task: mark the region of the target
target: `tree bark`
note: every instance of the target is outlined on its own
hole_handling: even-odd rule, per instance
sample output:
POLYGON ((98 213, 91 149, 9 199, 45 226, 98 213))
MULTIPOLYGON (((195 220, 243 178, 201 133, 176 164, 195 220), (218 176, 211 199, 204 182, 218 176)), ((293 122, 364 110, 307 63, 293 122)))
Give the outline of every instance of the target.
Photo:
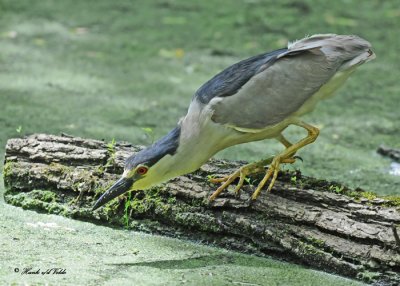
MULTIPOLYGON (((229 191, 225 191, 211 204, 207 199, 217 186, 208 182, 208 176, 228 174, 244 163, 218 160, 211 160, 195 173, 179 177, 165 184, 146 191, 133 192, 113 201, 95 212, 90 211, 94 201, 122 174, 124 159, 141 148, 124 143, 117 143, 77 138, 65 135, 59 136, 39 134, 20 139, 10 139, 7 144, 4 169, 5 195, 6 202, 16 206, 111 225, 124 226, 132 229, 199 241, 262 256, 266 255, 309 266, 313 268, 381 285, 400 285, 400 227, 400 197, 380 198, 371 193, 358 189, 352 190, 337 183, 302 176, 300 172, 281 172, 271 193, 264 191, 255 203, 248 203, 253 186, 245 185, 238 199, 229 191)), ((255 186, 260 178, 256 176, 251 181, 255 186)))

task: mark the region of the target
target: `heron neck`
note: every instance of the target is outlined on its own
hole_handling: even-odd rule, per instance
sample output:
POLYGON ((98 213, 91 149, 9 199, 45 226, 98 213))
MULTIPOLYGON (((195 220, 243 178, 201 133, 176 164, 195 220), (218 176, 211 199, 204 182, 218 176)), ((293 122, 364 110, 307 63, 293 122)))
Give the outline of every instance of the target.
POLYGON ((182 129, 178 147, 175 156, 176 164, 180 164, 183 168, 181 170, 182 174, 193 172, 199 168, 205 163, 214 155, 219 151, 228 147, 226 143, 229 136, 224 131, 219 129, 215 130, 215 124, 206 122, 199 120, 188 124, 184 121, 182 122, 181 129, 182 129))

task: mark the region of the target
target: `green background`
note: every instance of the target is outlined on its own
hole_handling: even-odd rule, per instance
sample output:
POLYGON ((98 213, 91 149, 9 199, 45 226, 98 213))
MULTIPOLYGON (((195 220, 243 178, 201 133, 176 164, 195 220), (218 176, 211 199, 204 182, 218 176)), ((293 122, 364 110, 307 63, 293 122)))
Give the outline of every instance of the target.
MULTIPOLYGON (((321 128, 321 134, 315 143, 298 152, 304 161, 285 168, 299 168, 303 174, 335 181, 382 194, 399 194, 400 177, 390 174, 391 161, 375 153, 380 143, 400 148, 400 83, 400 64, 399 47, 400 7, 398 1, 256 1, 173 1, 169 0, 149 1, 12 1, 0 0, 0 158, 4 158, 4 149, 7 139, 39 132, 57 134, 64 132, 72 135, 107 140, 122 140, 145 145, 167 133, 186 112, 192 96, 198 87, 222 69, 246 57, 283 47, 291 40, 318 33, 356 34, 370 41, 377 56, 376 60, 363 65, 350 79, 334 98, 320 104, 314 112, 303 119, 321 128), (150 135, 143 128, 151 128, 150 135)), ((256 160, 281 151, 283 146, 272 140, 237 146, 221 152, 216 156, 229 159, 256 160)), ((31 218, 21 211, 1 203, 1 210, 22 224, 31 218)), ((290 127, 285 134, 293 141, 305 135, 304 130, 290 127)), ((279 275, 271 275, 266 281, 279 285, 279 275)), ((12 279, 20 279, 9 272, 10 263, 2 268, 12 279)), ((76 255, 88 254, 64 251, 71 261, 76 255)), ((289 283, 303 283, 296 275, 289 283)), ((93 269, 85 264, 82 268, 89 274, 93 269)), ((307 276, 308 284, 312 285, 314 280, 307 276)), ((67 222, 76 224, 77 228, 84 227, 78 222, 67 222)), ((38 215, 40 219, 47 220, 48 216, 38 215)), ((0 184, 0 196, 5 191, 0 184)), ((33 240, 40 238, 30 233, 33 240)))

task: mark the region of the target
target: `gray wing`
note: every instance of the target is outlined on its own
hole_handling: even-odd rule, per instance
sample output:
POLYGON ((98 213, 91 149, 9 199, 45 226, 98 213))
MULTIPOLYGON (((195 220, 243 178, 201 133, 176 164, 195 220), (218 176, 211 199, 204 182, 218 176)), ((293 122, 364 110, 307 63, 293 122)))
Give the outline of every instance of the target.
POLYGON ((239 62, 227 68, 202 85, 196 92, 193 99, 205 104, 209 103, 209 101, 215 97, 226 97, 234 94, 253 77, 258 73, 264 70, 267 66, 272 64, 276 60, 278 56, 286 52, 286 48, 255 56, 239 62))
POLYGON ((312 54, 308 52, 303 52, 302 54, 290 57, 284 57, 275 62, 273 65, 254 76, 247 82, 240 89, 235 95, 211 102, 213 111, 212 120, 217 123, 243 128, 254 129, 262 129, 280 122, 295 112, 336 73, 336 69, 327 64, 325 57, 312 54))
POLYGON ((353 36, 319 35, 293 43, 288 49, 279 50, 243 61, 225 70, 200 88, 195 97, 202 103, 208 103, 213 112, 212 118, 214 122, 242 128, 255 129, 262 129, 280 122, 295 112, 314 94, 326 83, 331 79, 343 63, 353 58, 368 47, 360 38, 353 36))

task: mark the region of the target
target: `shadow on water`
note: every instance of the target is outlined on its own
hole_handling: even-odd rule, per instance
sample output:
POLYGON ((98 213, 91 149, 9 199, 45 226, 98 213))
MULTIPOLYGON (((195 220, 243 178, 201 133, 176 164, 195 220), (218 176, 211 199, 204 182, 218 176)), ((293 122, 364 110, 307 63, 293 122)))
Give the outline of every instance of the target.
POLYGON ((246 258, 246 260, 238 258, 228 255, 205 255, 199 256, 186 258, 182 259, 162 260, 146 262, 128 263, 112 263, 107 265, 122 267, 132 267, 141 266, 154 268, 159 269, 193 269, 213 266, 230 265, 244 266, 248 267, 271 268, 281 268, 279 264, 276 263, 272 264, 257 258, 252 259, 246 258))

